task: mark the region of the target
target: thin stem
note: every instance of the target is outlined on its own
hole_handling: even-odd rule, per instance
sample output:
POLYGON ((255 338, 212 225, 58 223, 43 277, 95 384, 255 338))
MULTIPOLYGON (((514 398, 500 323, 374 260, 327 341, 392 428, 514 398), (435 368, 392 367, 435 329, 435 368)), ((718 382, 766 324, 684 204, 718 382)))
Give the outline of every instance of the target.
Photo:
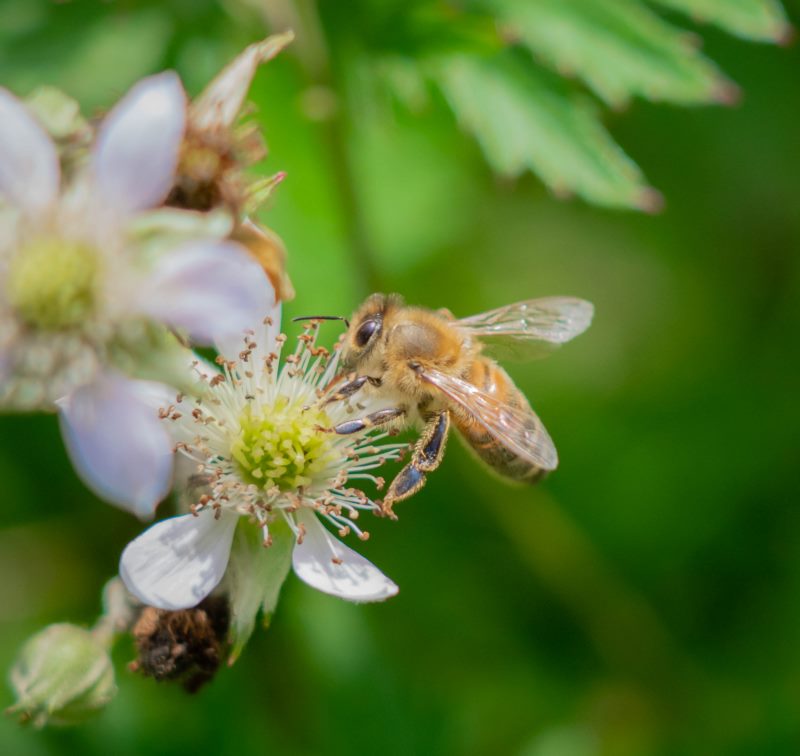
POLYGON ((355 180, 348 152, 346 129, 341 115, 337 112, 323 126, 328 149, 331 158, 333 175, 338 188, 341 205, 341 211, 349 248, 353 257, 357 273, 367 291, 373 292, 382 290, 382 278, 374 262, 374 258, 368 238, 358 197, 355 188, 355 180))
POLYGON ((298 0, 294 5, 291 20, 298 28, 298 41, 302 39, 302 44, 297 46, 298 57, 312 85, 328 91, 333 95, 334 104, 321 122, 323 136, 331 161, 330 167, 338 192, 342 220, 347 243, 354 262, 354 274, 360 281, 362 289, 370 292, 381 291, 383 282, 370 245, 363 214, 356 189, 356 182, 348 147, 348 127, 344 96, 335 79, 329 51, 315 0, 298 0))

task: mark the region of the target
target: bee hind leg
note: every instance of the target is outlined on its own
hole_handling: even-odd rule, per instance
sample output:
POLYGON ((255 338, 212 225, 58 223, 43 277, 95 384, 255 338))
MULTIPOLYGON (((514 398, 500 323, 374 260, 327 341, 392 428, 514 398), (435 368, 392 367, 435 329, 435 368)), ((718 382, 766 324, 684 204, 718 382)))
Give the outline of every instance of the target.
POLYGON ((382 514, 396 520, 392 509, 395 503, 407 499, 421 489, 426 481, 426 474, 438 468, 444 454, 450 423, 449 411, 445 410, 433 415, 428 421, 419 440, 416 444, 410 461, 393 480, 381 504, 382 514))

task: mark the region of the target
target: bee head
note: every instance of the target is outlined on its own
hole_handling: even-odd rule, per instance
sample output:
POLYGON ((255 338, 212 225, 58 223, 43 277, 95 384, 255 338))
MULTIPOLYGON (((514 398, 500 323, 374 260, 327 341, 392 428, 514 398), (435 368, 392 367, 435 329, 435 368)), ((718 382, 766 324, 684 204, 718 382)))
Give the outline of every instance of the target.
POLYGON ((384 332, 384 325, 386 316, 390 309, 404 305, 402 299, 397 295, 373 294, 368 298, 354 314, 350 322, 350 326, 345 337, 342 358, 342 367, 347 370, 360 369, 374 353, 375 347, 379 343, 384 332))

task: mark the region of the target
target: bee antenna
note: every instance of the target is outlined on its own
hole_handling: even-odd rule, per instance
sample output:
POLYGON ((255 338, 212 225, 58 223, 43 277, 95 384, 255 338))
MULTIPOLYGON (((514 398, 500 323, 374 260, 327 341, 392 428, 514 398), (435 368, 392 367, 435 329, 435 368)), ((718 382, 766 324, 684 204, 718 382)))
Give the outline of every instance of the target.
POLYGON ((342 316, 328 316, 322 315, 320 316, 302 316, 293 318, 291 322, 298 322, 308 320, 336 320, 343 321, 348 329, 350 324, 348 319, 342 316))

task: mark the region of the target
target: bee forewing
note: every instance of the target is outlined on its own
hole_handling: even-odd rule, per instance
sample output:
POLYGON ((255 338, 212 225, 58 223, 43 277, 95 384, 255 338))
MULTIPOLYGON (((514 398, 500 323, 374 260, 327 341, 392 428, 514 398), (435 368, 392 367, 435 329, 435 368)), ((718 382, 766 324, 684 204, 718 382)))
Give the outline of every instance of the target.
POLYGON ((419 374, 423 380, 437 388, 450 400, 464 409, 499 443, 529 463, 545 470, 554 470, 558 464, 558 456, 554 444, 540 419, 530 408, 521 409, 504 403, 465 380, 434 370, 426 369, 419 374))
POLYGON ((595 307, 589 302, 581 299, 566 297, 549 297, 520 302, 458 320, 457 325, 479 339, 490 344, 501 343, 514 345, 514 352, 518 352, 520 346, 529 344, 534 347, 543 344, 558 345, 570 340, 584 332, 591 323, 595 307))

